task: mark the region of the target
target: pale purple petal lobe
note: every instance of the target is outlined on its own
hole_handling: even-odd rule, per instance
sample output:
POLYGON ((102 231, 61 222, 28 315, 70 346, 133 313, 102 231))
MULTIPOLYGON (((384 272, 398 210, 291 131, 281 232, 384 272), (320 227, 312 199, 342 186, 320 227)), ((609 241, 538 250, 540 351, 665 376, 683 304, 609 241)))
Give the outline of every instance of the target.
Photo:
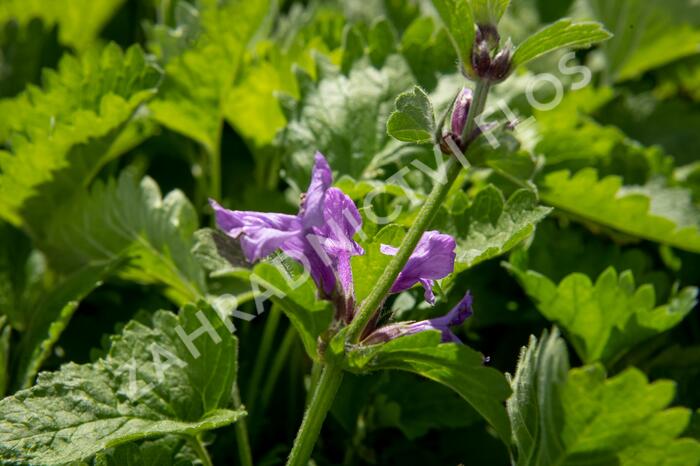
POLYGON ((308 228, 322 225, 324 220, 324 210, 326 194, 333 181, 332 176, 332 172, 325 158, 320 152, 316 152, 315 157, 315 163, 312 172, 311 181, 303 200, 300 213, 304 228, 308 228))
POLYGON ((468 291, 457 305, 444 316, 432 319, 420 321, 410 321, 391 324, 381 327, 370 334, 363 342, 366 344, 376 344, 386 342, 402 336, 411 335, 425 331, 434 330, 441 332, 441 341, 444 343, 450 342, 461 343, 461 340, 451 331, 450 327, 461 325, 468 317, 472 315, 472 296, 468 291))
MULTIPOLYGON (((417 246, 391 288, 391 293, 398 293, 409 289, 419 282, 426 288, 425 299, 431 304, 435 301, 432 289, 433 281, 447 276, 453 271, 455 258, 455 240, 449 235, 440 233, 436 231, 427 231, 422 236, 417 246)), ((380 250, 384 255, 395 255, 398 249, 387 245, 381 245, 380 250)))
POLYGON ((210 204, 214 210, 217 223, 220 229, 233 238, 240 238, 241 246, 248 261, 253 262, 259 260, 275 251, 286 241, 299 234, 301 227, 299 220, 296 216, 276 213, 265 213, 250 211, 232 211, 224 208, 215 201, 210 199, 210 204))

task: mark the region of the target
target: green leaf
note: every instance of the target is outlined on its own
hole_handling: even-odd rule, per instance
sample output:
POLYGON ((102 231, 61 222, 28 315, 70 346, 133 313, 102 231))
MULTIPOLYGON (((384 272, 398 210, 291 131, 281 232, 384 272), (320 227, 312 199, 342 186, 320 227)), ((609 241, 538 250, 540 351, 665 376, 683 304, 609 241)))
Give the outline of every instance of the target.
MULTIPOLYGON (((194 248, 194 252, 200 262, 211 272, 211 276, 222 279, 227 277, 237 279, 236 285, 243 285, 243 289, 254 296, 256 310, 258 315, 264 312, 263 304, 270 300, 281 308, 295 328, 307 352, 312 359, 319 360, 320 356, 317 350, 319 337, 327 330, 332 320, 333 312, 329 303, 319 299, 315 285, 310 276, 305 274, 301 265, 281 254, 273 256, 269 262, 258 263, 251 271, 237 241, 218 231, 204 229, 197 232, 197 241, 194 248)), ((249 314, 240 317, 247 320, 254 318, 256 314, 249 314)), ((231 289, 226 289, 226 293, 231 293, 231 289)))
POLYGON ((32 290, 19 305, 18 310, 23 321, 21 338, 17 346, 17 356, 14 362, 14 372, 13 389, 22 389, 31 386, 44 361, 49 357, 54 346, 65 329, 82 299, 99 286, 110 271, 110 267, 102 264, 84 266, 74 272, 56 279, 54 283, 47 284, 40 289, 32 290))
POLYGON ((693 149, 696 144, 700 143, 700 135, 695 130, 700 124, 700 115, 695 111, 697 104, 684 96, 671 99, 660 100, 657 96, 650 92, 644 92, 636 94, 626 92, 598 112, 598 120, 606 124, 614 125, 628 137, 646 146, 650 146, 650 151, 661 146, 666 154, 672 155, 676 165, 688 164, 697 161, 697 155, 693 149))
POLYGON ((417 18, 410 24, 401 37, 400 52, 407 62, 418 83, 424 88, 431 91, 435 89, 440 78, 444 75, 455 72, 456 68, 457 57, 449 36, 444 28, 436 25, 432 17, 427 16, 417 18))
MULTIPOLYGON (((32 250, 26 235, 3 224, 0 228, 0 237, 7 249, 0 259, 0 268, 4 273, 0 273, 0 315, 4 314, 17 334, 11 364, 7 369, 7 385, 13 391, 30 386, 42 364, 49 356, 53 347, 70 320, 80 301, 100 284, 103 279, 112 271, 109 265, 83 265, 69 274, 57 274, 47 266, 45 257, 36 250, 32 250)), ((9 325, 5 330, 9 332, 9 325)))
POLYGON ((669 381, 659 381, 649 384, 643 373, 636 369, 629 369, 607 380, 602 366, 595 365, 569 370, 565 346, 556 331, 550 336, 545 332, 539 344, 533 336, 529 346, 523 350, 516 374, 512 381, 513 395, 508 401, 508 412, 513 423, 514 441, 518 451, 517 466, 552 464, 563 465, 586 464, 631 466, 644 465, 684 465, 697 464, 700 459, 700 443, 686 438, 679 438, 688 424, 690 413, 686 408, 667 408, 674 398, 674 384, 669 381))
POLYGON ((605 236, 591 234, 587 228, 574 224, 561 223, 554 216, 538 225, 537 231, 532 241, 527 243, 527 248, 519 248, 510 255, 510 263, 522 271, 530 270, 538 272, 555 282, 559 282, 573 272, 583 273, 594 280, 611 266, 618 270, 631 270, 637 283, 644 284, 648 283, 654 286, 658 300, 668 300, 674 288, 673 283, 676 279, 672 271, 659 268, 657 257, 646 250, 643 244, 636 247, 615 243, 605 236))
POLYGON ((350 25, 348 25, 344 31, 343 37, 341 65, 341 71, 347 75, 351 70, 354 63, 364 56, 365 47, 364 40, 358 28, 350 25))
POLYGON ((60 207, 45 229, 50 233, 40 244, 52 263, 64 271, 76 270, 83 264, 109 264, 127 257, 129 262, 118 271, 124 278, 141 283, 162 285, 166 287, 165 294, 175 302, 181 304, 203 296, 205 287, 203 272, 191 253, 192 237, 198 226, 196 211, 182 192, 176 189, 163 198, 155 181, 147 177, 139 183, 134 173, 126 169, 117 180, 96 183, 91 191, 60 207))
POLYGON ((463 398, 491 424, 505 443, 510 444, 510 429, 503 402, 511 394, 505 379, 499 371, 485 366, 483 356, 465 345, 450 343, 440 344, 440 333, 435 331, 426 331, 419 334, 401 337, 384 344, 358 348, 349 352, 347 356, 348 370, 362 372, 391 369, 412 372, 447 386, 456 392, 463 398))
POLYGON ((457 242, 456 272, 473 267, 479 263, 505 253, 530 236, 534 232, 535 226, 552 210, 538 205, 535 193, 525 189, 517 191, 506 201, 499 189, 492 185, 489 185, 478 193, 469 206, 465 199, 461 199, 462 193, 458 194, 451 212, 447 215, 437 217, 433 226, 442 231, 453 235, 457 242))
POLYGON ((471 0, 472 7, 475 21, 477 24, 492 25, 497 25, 502 17, 505 13, 510 3, 510 0, 471 0))
POLYGON ((618 176, 609 176, 599 179, 596 170, 587 168, 572 175, 566 170, 555 172, 547 175, 538 183, 541 197, 544 202, 571 214, 587 222, 598 223, 615 229, 626 234, 695 252, 700 252, 700 210, 693 204, 690 192, 679 188, 668 188, 658 183, 653 183, 643 186, 623 186, 622 179, 618 176))
POLYGON ((20 231, 3 222, 0 222, 0 243, 4 246, 0 252, 0 315, 6 315, 11 325, 18 330, 24 328, 24 322, 20 309, 26 289, 32 287, 35 281, 39 280, 43 271, 42 263, 39 256, 32 258, 32 249, 30 239, 20 231))
POLYGON ((689 287, 672 296, 668 304, 657 306, 654 287, 647 284, 636 289, 633 274, 628 271, 619 274, 611 267, 602 273, 594 283, 584 274, 576 273, 569 275, 557 285, 545 276, 533 271, 526 271, 510 266, 512 270, 529 296, 534 300, 541 313, 549 320, 555 321, 567 331, 579 356, 585 363, 602 362, 607 364, 642 342, 677 325, 697 304, 697 288, 689 287))
POLYGON ((250 279, 252 284, 254 281, 262 293, 267 293, 270 299, 280 307, 293 325, 300 337, 308 355, 314 360, 321 360, 318 351, 318 338, 329 328, 333 315, 333 311, 329 303, 318 299, 315 285, 309 277, 305 277, 300 272, 301 266, 290 261, 283 261, 285 271, 283 273, 278 266, 267 263, 258 264, 254 269, 250 279))
POLYGON ((204 0, 198 3, 199 8, 194 14, 195 20, 188 18, 172 30, 168 30, 162 25, 157 25, 152 28, 151 50, 158 52, 165 61, 165 79, 158 97, 150 106, 156 119, 165 126, 189 137, 203 145, 210 154, 218 152, 225 102, 237 76, 246 47, 263 20, 268 9, 268 1, 227 0, 222 2, 215 0, 204 0), (163 55, 163 51, 173 49, 181 53, 174 56, 163 55), (178 45, 162 40, 169 37, 175 38, 178 45))
MULTIPOLYGON (((294 68, 299 67, 315 77, 314 54, 322 54, 331 57, 334 63, 338 63, 341 50, 338 50, 346 21, 341 11, 332 10, 310 5, 307 9, 292 8, 286 17, 279 18, 287 24, 268 40, 260 41, 241 67, 238 79, 229 93, 225 106, 226 119, 246 140, 254 148, 256 157, 261 156, 261 148, 269 149, 278 131, 284 127, 287 121, 282 111, 276 94, 281 92, 299 98, 299 89, 295 79, 294 68), (255 114, 257 118, 250 118, 250 114, 255 114)), ((385 53, 377 49, 381 40, 381 33, 373 29, 370 33, 370 55, 385 53)))
POLYGON ((433 4, 437 10, 451 38, 462 65, 466 69, 471 69, 471 61, 472 49, 475 35, 474 18, 470 1, 468 0, 433 0, 433 4))
POLYGON ((565 341, 559 337, 558 329, 554 328, 551 335, 545 330, 539 342, 534 336, 530 337, 529 345, 521 350, 516 371, 514 376, 507 375, 513 392, 506 405, 512 428, 514 445, 518 453, 517 465, 522 466, 542 464, 555 464, 543 460, 551 455, 547 450, 548 442, 556 442, 549 448, 556 448, 559 432, 555 431, 563 416, 559 388, 566 380, 569 364, 565 341))
MULTIPOLYGON (((142 50, 136 45, 124 53, 113 43, 100 52, 90 51, 78 59, 66 55, 61 61, 57 71, 45 71, 43 90, 32 87, 11 101, 3 101, 3 112, 14 115, 0 131, 2 139, 9 137, 10 153, 0 152, 0 215, 14 225, 22 225, 36 237, 41 235, 43 225, 52 214, 57 202, 66 200, 83 186, 87 186, 104 164, 120 154, 116 149, 134 143, 119 138, 141 105, 153 96, 160 77, 158 69, 146 60, 142 50)), ((129 137, 141 139, 144 135, 128 131, 129 137)))
POLYGON ((192 249, 193 254, 199 263, 204 268, 212 275, 221 275, 234 270, 236 267, 245 268, 249 267, 242 250, 238 241, 231 238, 220 230, 216 230, 209 228, 205 228, 195 232, 194 237, 194 245, 192 249))
POLYGON ((415 146, 404 145, 387 136, 385 123, 393 110, 395 97, 415 83, 405 61, 399 55, 391 55, 381 69, 376 69, 370 65, 360 63, 346 76, 322 57, 316 55, 318 79, 315 83, 309 74, 297 67, 296 77, 300 93, 299 101, 286 97, 284 104, 288 124, 276 143, 284 152, 284 161, 288 179, 297 187, 307 187, 316 149, 325 155, 331 167, 341 175, 349 175, 356 179, 373 176, 378 168, 404 154, 417 152, 415 146))
POLYGON ((433 135, 435 131, 435 117, 432 105, 428 96, 420 87, 416 86, 412 90, 399 95, 396 100, 395 105, 396 109, 390 116, 387 123, 387 131, 389 135, 401 141, 419 144, 429 143, 433 141, 433 135))
POLYGON ((396 246, 400 244, 405 234, 405 230, 397 225, 387 225, 378 232, 374 237, 367 241, 359 241, 365 252, 365 255, 354 256, 350 259, 353 272, 353 277, 355 301, 360 304, 369 294, 385 270, 392 257, 381 253, 380 248, 381 244, 396 246))
POLYGON ((380 373, 362 374, 346 373, 331 410, 333 417, 348 431, 352 431, 363 418, 367 419, 371 430, 389 428, 399 429, 406 438, 412 441, 424 436, 429 432, 444 429, 456 429, 472 426, 481 431, 482 417, 455 392, 444 386, 412 373, 397 371, 386 371, 380 373))
POLYGON ((561 19, 530 36, 518 46, 514 53, 512 61, 513 67, 521 66, 546 54, 562 48, 587 48, 596 43, 610 39, 612 35, 598 22, 579 22, 575 23, 570 19, 561 19))
POLYGON ((92 46, 104 26, 124 2, 124 0, 102 0, 97 2, 90 0, 55 0, 48 2, 41 0, 4 0, 0 5, 0 25, 12 20, 16 21, 22 26, 27 24, 35 18, 40 18, 47 26, 58 25, 60 39, 63 44, 72 46, 77 49, 85 49, 92 46))
POLYGON ((125 444, 98 454, 94 462, 94 466, 188 466, 196 463, 198 459, 197 455, 187 445, 186 439, 176 436, 167 436, 161 439, 145 441, 138 443, 134 442, 125 444))
POLYGON ((368 54, 374 66, 378 67, 382 66, 388 57, 392 54, 396 52, 397 37, 389 21, 382 18, 373 23, 368 33, 368 54))
POLYGON ((109 355, 93 363, 81 365, 70 363, 57 372, 40 374, 37 385, 0 401, 0 459, 7 463, 56 465, 88 459, 100 451, 132 441, 174 434, 190 436, 228 424, 243 416, 246 412, 227 410, 236 373, 237 341, 214 310, 205 306, 185 306, 178 315, 162 310, 153 316, 153 323, 150 327, 132 320, 120 335, 113 337, 109 355), (199 354, 191 352, 178 332, 190 335, 202 328, 203 322, 208 322, 208 330, 190 342, 199 354))
POLYGON ((596 17, 615 32, 615 37, 603 47, 607 61, 607 70, 612 80, 621 81, 638 78, 647 71, 664 66, 682 58, 698 54, 698 44, 700 40, 700 30, 696 29, 699 24, 695 6, 688 2, 645 0, 592 0, 590 4, 596 17))
POLYGON ((0 21, 0 52, 3 58, 3 74, 0 80, 0 98, 11 97, 17 95, 29 84, 39 84, 42 69, 55 67, 63 51, 58 41, 57 27, 45 26, 41 20, 35 18, 24 25, 20 25, 16 22, 12 21, 3 26, 0 21))

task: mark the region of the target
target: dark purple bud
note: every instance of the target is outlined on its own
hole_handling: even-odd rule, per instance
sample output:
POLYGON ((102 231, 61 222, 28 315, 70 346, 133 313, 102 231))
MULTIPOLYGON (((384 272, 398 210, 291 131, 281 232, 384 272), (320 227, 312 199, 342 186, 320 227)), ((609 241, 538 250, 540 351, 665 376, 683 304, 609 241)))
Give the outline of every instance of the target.
POLYGON ((512 43, 509 39, 504 46, 493 59, 489 75, 489 79, 494 82, 499 82, 504 80, 510 74, 513 49, 512 43))
POLYGON ((486 41, 476 42, 472 52, 472 66, 475 72, 480 78, 484 78, 488 77, 491 66, 491 54, 489 45, 486 41))
POLYGON ((473 97, 473 94, 471 89, 465 87, 460 92, 454 104, 451 121, 451 129, 453 134, 457 136, 461 135, 465 125, 473 97))
POLYGON ((493 48, 497 47, 500 41, 500 36, 495 25, 491 24, 479 24, 477 28, 475 40, 476 40, 477 44, 484 42, 488 44, 489 48, 493 49, 493 48))

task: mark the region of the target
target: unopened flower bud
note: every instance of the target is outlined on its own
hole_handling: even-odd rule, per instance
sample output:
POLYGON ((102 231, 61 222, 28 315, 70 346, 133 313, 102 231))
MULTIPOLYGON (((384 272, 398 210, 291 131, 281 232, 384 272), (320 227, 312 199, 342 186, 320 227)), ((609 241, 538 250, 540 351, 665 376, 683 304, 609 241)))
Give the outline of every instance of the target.
POLYGON ((478 44, 483 42, 487 43, 490 49, 497 47, 500 41, 500 36, 495 25, 489 24, 479 24, 477 28, 475 39, 476 43, 478 44))
POLYGON ((454 104, 451 121, 451 127, 452 133, 458 136, 462 134, 467 118, 472 101, 473 95, 472 90, 465 87, 460 92, 454 104))
POLYGON ((494 82, 499 82, 504 80, 510 74, 513 49, 512 43, 509 39, 504 46, 493 59, 489 74, 489 79, 494 82))
POLYGON ((487 41, 476 42, 472 52, 472 67, 477 75, 481 78, 488 77, 491 64, 491 53, 487 41))

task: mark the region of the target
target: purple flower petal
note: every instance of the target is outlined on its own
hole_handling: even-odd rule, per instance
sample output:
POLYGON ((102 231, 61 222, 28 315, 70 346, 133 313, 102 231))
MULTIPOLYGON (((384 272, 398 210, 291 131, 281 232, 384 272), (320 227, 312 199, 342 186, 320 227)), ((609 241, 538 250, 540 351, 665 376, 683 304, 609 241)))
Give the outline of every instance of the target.
MULTIPOLYGON (((434 296, 432 290, 433 281, 443 278, 453 271, 455 258, 455 241, 450 235, 442 234, 436 231, 428 231, 423 234, 417 246, 391 288, 391 293, 398 293, 411 288, 417 283, 421 283, 425 289, 425 298, 430 304, 434 303, 434 296)), ((388 245, 381 245, 380 250, 384 255, 395 255, 399 249, 388 245)))
POLYGON ((450 342, 461 343, 461 340, 451 331, 450 327, 460 325, 473 313, 472 308, 472 296, 468 291, 460 302, 444 316, 428 320, 400 322, 387 325, 376 330, 363 340, 363 344, 376 344, 386 342, 402 336, 410 335, 430 330, 436 330, 441 332, 441 340, 443 343, 450 342))
POLYGON ((320 152, 316 152, 315 157, 315 163, 312 172, 311 181, 301 205, 300 214, 304 228, 308 228, 322 225, 324 221, 324 214, 325 198, 328 190, 332 183, 332 172, 325 158, 320 152))
POLYGON ((244 253, 249 262, 254 262, 270 254, 291 238, 300 234, 301 224, 297 216, 274 213, 265 213, 250 211, 232 211, 224 208, 215 201, 210 199, 210 204, 215 212, 218 227, 233 238, 239 238, 244 253))
POLYGON ((354 235, 361 229, 362 221, 360 214, 352 200, 340 190, 336 188, 330 188, 326 194, 324 209, 324 224, 314 230, 317 234, 324 236, 326 240, 324 245, 327 251, 331 254, 337 254, 346 253, 352 255, 363 255, 364 251, 357 242, 353 240, 354 235))
POLYGON ((227 210, 211 199, 219 227, 230 236, 239 239, 247 259, 251 262, 259 260, 278 249, 302 264, 313 278, 324 297, 341 297, 346 304, 352 302, 352 275, 349 258, 365 252, 352 238, 361 227, 362 223, 360 214, 352 200, 338 189, 330 187, 332 183, 332 172, 324 156, 317 151, 309 187, 303 198, 298 215, 294 216, 282 214, 227 210), (341 288, 337 287, 338 280, 341 288))
POLYGON ((352 256, 364 254, 364 250, 352 239, 356 232, 361 228, 362 222, 360 214, 352 200, 337 188, 331 188, 326 191, 324 210, 324 220, 323 225, 312 229, 306 236, 314 251, 322 260, 324 266, 335 270, 344 294, 347 298, 353 294, 352 274, 349 260, 352 256))
POLYGON ((467 292, 457 305, 452 308, 447 314, 439 318, 431 319, 432 324, 438 327, 447 328, 447 327, 460 325, 469 317, 473 314, 472 303, 473 305, 473 298, 470 292, 468 290, 467 292))
POLYGON ((472 315, 473 311, 472 307, 473 299, 470 292, 468 290, 465 295, 455 307, 454 307, 444 316, 428 320, 431 326, 442 332, 442 342, 451 341, 460 342, 459 338, 451 332, 450 327, 462 325, 466 319, 472 315))
POLYGON ((333 265, 333 259, 323 249, 310 233, 308 236, 295 236, 282 244, 281 249, 290 257, 300 262, 309 273, 318 287, 326 296, 330 296, 335 289, 336 281, 336 277, 333 265))

